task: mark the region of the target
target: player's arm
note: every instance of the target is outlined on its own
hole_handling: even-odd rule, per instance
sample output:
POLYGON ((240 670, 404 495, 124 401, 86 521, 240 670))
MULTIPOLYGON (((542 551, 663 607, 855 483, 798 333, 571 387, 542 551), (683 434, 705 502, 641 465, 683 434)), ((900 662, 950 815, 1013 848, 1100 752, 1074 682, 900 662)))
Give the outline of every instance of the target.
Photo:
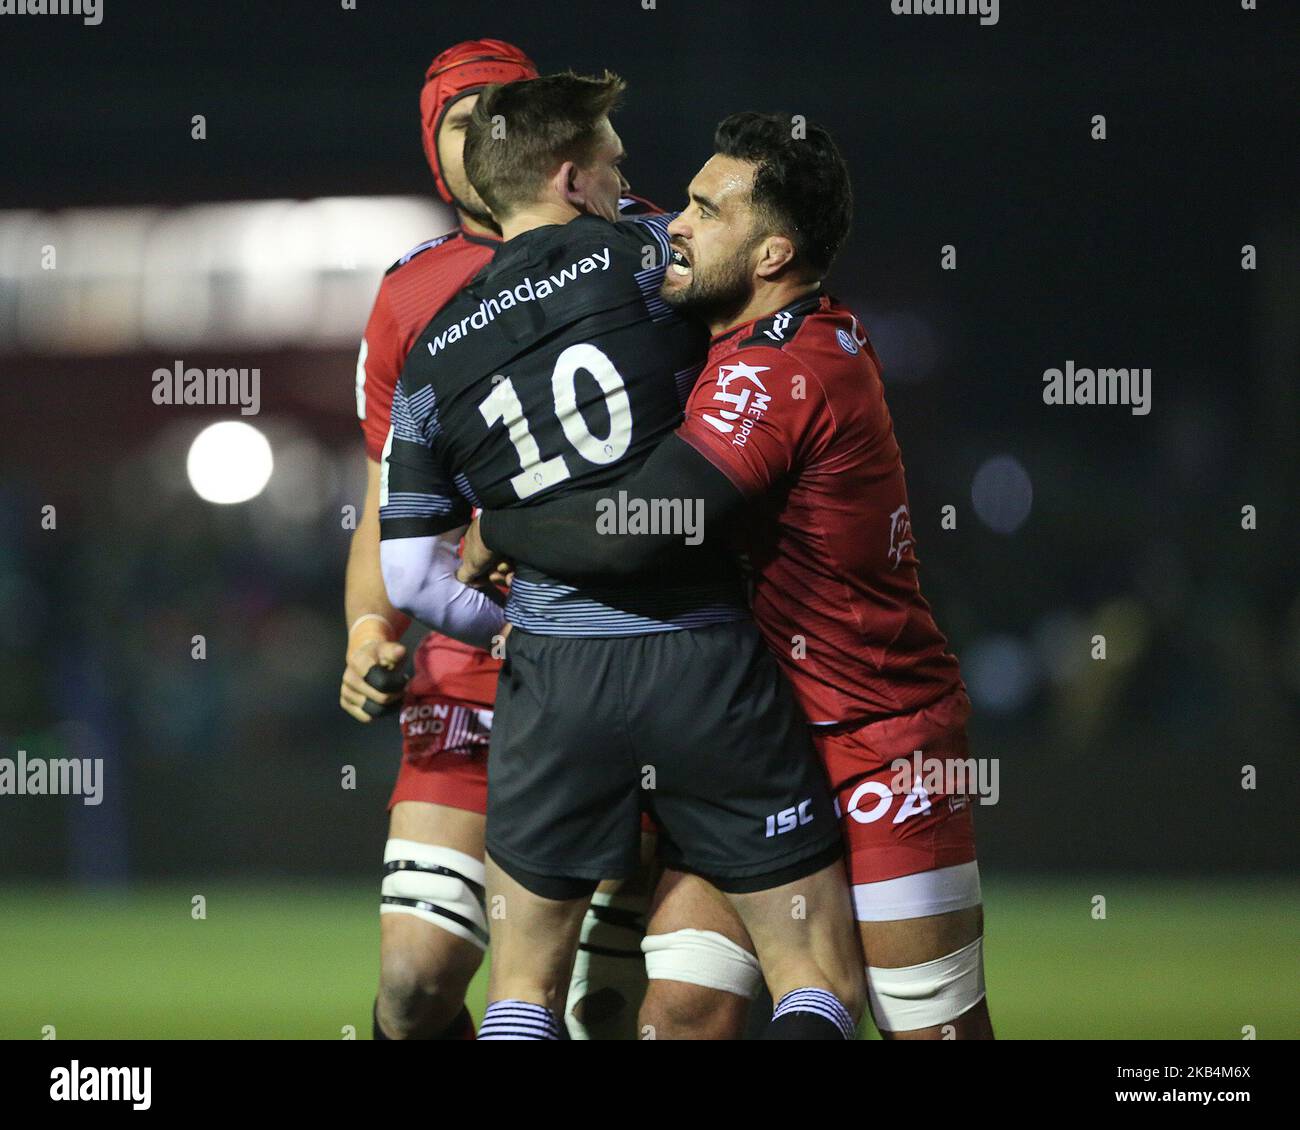
POLYGON ((578 580, 656 572, 669 568, 707 567, 703 559, 724 552, 729 542, 729 526, 744 510, 744 501, 760 498, 788 476, 825 439, 831 426, 817 382, 780 351, 760 348, 741 351, 703 372, 688 402, 683 423, 638 470, 612 488, 565 497, 548 504, 483 513, 477 535, 467 539, 467 562, 470 567, 503 557, 521 560, 561 580, 578 580), (680 533, 655 535, 611 532, 609 522, 598 521, 618 500, 619 490, 630 500, 690 499, 703 506, 702 536, 697 546, 686 546, 680 533))
POLYGON ((384 584, 391 603, 433 630, 485 650, 501 632, 505 621, 499 594, 463 585, 455 575, 459 563, 456 548, 460 531, 470 518, 470 506, 447 476, 438 454, 424 436, 424 424, 414 417, 403 386, 399 385, 392 407, 392 425, 385 449, 379 484, 380 562, 384 584))
POLYGON ((467 535, 462 578, 478 581, 500 559, 522 560, 556 579, 577 582, 694 569, 728 549, 726 530, 745 500, 727 476, 689 444, 673 434, 660 445, 640 468, 609 488, 567 495, 546 504, 484 512, 467 535), (617 519, 620 504, 634 508, 640 500, 681 500, 683 515, 689 506, 693 529, 648 533, 628 533, 617 519))
POLYGON ((401 671, 407 650, 399 641, 410 620, 389 602, 380 572, 378 499, 380 461, 389 426, 391 400, 401 370, 404 353, 399 327, 391 309, 387 288, 381 285, 367 322, 356 363, 356 396, 358 417, 367 455, 367 486, 361 516, 350 542, 344 596, 347 637, 344 669, 340 691, 340 707, 363 723, 399 707, 407 677, 401 671))
MULTIPOLYGON (((367 486, 362 512, 351 541, 345 576, 345 613, 350 626, 365 617, 374 617, 387 623, 389 629, 385 638, 399 638, 410 624, 410 618, 389 602, 380 567, 380 534, 379 503, 380 463, 367 457, 367 486)), ((358 625, 355 629, 357 635, 375 634, 358 625)))
POLYGON ((405 680, 398 672, 407 651, 399 641, 409 624, 409 618, 389 602, 380 567, 379 508, 380 465, 375 459, 367 458, 367 486, 361 516, 351 539, 345 577, 345 618, 349 627, 344 671, 340 693, 340 706, 354 718, 366 723, 400 703, 405 680))
POLYGON ((495 590, 470 587, 456 578, 460 562, 457 547, 462 529, 438 536, 390 539, 381 542, 381 559, 385 583, 394 602, 432 630, 476 647, 488 649, 503 630, 505 621, 501 595, 495 590))

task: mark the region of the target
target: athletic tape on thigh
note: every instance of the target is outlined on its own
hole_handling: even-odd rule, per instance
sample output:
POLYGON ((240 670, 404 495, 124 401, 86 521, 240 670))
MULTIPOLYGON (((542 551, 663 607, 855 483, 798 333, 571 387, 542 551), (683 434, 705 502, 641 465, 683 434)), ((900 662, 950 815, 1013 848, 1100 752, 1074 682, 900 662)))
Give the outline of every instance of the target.
POLYGON ((488 942, 488 929, 485 911, 485 870, 482 861, 454 849, 403 839, 388 839, 385 849, 381 905, 381 913, 409 913, 485 949, 488 942))
POLYGON ((763 986, 763 977, 756 957, 737 944, 717 932, 692 929, 681 929, 670 933, 647 935, 641 943, 648 978, 679 981, 728 992, 752 1000, 763 986))
POLYGON ((891 1032, 909 1031, 948 1023, 975 1006, 985 995, 985 987, 982 954, 982 936, 958 951, 926 963, 904 968, 880 968, 868 966, 866 971, 871 1009, 878 1028, 891 1032))
POLYGON ((640 947, 648 900, 646 896, 609 894, 597 891, 585 915, 565 1008, 565 1021, 571 1040, 636 1038, 636 1011, 645 992, 646 970, 640 947), (577 1005, 588 998, 592 998, 583 1011, 583 1020, 574 1014, 577 1005))
POLYGON ((861 921, 892 921, 936 915, 977 905, 982 901, 978 864, 972 861, 962 864, 916 873, 898 878, 854 885, 852 891, 856 920, 861 921))

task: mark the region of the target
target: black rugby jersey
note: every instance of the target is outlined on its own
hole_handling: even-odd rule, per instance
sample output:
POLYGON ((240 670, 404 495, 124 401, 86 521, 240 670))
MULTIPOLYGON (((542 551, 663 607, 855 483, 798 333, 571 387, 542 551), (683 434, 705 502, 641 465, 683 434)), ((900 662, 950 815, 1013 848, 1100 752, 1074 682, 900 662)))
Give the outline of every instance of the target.
MULTIPOLYGON (((394 399, 381 476, 381 536, 385 539, 433 536, 467 523, 475 506, 503 510, 613 483, 638 466, 682 420, 682 408, 706 357, 707 332, 677 316, 658 295, 668 258, 667 215, 612 223, 585 215, 565 224, 536 228, 501 245, 488 265, 428 324, 408 356, 394 399)), ((523 630, 547 635, 618 636, 699 627, 748 617, 738 572, 592 586, 565 585, 519 562, 507 608, 507 619, 523 630)))

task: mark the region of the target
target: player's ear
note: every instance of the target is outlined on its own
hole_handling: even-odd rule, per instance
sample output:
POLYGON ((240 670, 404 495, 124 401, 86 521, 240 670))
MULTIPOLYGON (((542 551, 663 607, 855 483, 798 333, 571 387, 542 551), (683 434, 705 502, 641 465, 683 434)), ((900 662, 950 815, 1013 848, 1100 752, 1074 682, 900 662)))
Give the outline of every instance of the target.
POLYGON ((560 197, 580 212, 585 211, 586 196, 580 184, 580 171, 575 163, 570 160, 563 163, 553 177, 552 187, 560 197))
POLYGON ((783 235, 772 235, 765 238, 760 245, 755 272, 764 279, 773 278, 789 265, 795 257, 795 249, 791 240, 783 235))

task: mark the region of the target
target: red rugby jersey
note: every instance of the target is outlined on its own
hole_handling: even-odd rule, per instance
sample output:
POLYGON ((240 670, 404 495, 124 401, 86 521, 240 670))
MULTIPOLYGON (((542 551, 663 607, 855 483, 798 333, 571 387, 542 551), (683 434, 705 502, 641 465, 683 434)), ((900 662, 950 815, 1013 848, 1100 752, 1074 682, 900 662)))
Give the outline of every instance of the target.
POLYGON ((379 463, 389 430, 392 398, 407 356, 422 331, 435 315, 489 262, 501 241, 459 229, 415 247, 390 267, 383 278, 365 330, 356 371, 357 407, 368 457, 379 463))
MULTIPOLYGON (((408 353, 433 317, 490 261, 501 240, 459 229, 415 247, 390 267, 383 278, 361 344, 356 373, 357 408, 368 457, 380 462, 390 426, 392 398, 408 353)), ((415 673, 410 688, 414 694, 437 694, 485 707, 493 706, 500 663, 483 650, 430 632, 416 652, 415 673)))
POLYGON ((678 434, 707 458, 771 519, 752 523, 748 550, 753 571, 753 612, 769 646, 779 658, 811 722, 868 721, 915 712, 963 688, 958 665, 921 594, 901 455, 885 401, 878 360, 866 334, 850 311, 827 296, 816 293, 762 319, 735 328, 715 338, 678 434))

